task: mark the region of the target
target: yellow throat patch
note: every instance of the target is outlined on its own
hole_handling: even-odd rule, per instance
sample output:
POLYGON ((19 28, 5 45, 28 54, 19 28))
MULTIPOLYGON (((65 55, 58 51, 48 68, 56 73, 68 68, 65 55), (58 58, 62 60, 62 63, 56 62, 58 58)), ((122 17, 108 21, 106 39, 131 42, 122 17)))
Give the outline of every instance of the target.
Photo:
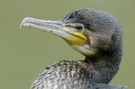
POLYGON ((77 45, 75 46, 80 45, 84 43, 87 43, 88 41, 87 42, 87 37, 82 33, 84 32, 73 32, 75 33, 70 33, 72 34, 68 37, 64 39, 68 42, 66 43, 68 43, 72 45, 77 45))

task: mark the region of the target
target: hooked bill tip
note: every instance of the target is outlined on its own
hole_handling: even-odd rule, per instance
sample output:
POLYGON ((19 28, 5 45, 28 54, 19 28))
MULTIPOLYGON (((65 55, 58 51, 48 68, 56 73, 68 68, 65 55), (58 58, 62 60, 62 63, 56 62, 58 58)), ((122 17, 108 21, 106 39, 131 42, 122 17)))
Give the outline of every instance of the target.
POLYGON ((29 22, 34 18, 30 17, 25 17, 22 21, 20 25, 20 29, 24 27, 30 26, 30 23, 29 22))

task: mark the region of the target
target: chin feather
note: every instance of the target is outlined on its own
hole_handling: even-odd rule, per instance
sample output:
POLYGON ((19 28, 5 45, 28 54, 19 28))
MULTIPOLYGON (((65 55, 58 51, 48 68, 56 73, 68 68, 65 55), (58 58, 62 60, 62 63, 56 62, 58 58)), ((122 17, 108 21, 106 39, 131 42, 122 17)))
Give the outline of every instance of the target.
POLYGON ((71 45, 71 47, 83 55, 86 56, 94 55, 97 51, 97 49, 89 46, 88 44, 85 44, 81 45, 71 45))

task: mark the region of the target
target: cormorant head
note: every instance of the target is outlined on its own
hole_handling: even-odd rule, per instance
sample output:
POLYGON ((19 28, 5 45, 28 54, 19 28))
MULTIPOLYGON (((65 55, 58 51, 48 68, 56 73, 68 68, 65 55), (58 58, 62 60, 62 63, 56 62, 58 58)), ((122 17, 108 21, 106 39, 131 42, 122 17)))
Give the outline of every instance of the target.
POLYGON ((91 9, 79 9, 68 14, 64 19, 60 21, 42 20, 37 19, 29 17, 24 18, 21 24, 21 27, 30 27, 39 29, 56 35, 62 38, 73 48, 85 56, 89 56, 97 54, 98 52, 102 50, 103 51, 109 52, 113 51, 118 48, 121 48, 121 46, 117 44, 121 43, 121 33, 119 24, 114 16, 105 12, 91 9))

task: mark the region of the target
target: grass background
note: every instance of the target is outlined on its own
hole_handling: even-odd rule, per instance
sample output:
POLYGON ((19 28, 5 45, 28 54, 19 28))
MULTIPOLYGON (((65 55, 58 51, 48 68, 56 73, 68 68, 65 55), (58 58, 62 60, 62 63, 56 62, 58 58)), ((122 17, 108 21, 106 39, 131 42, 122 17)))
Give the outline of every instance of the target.
POLYGON ((38 30, 35 30, 27 28, 23 29, 19 29, 19 26, 23 18, 29 16, 42 19, 59 20, 63 19, 64 17, 67 13, 79 8, 93 8, 102 10, 111 13, 117 17, 120 22, 123 29, 123 41, 124 51, 121 64, 120 69, 116 76, 115 76, 111 82, 111 84, 116 85, 126 85, 130 87, 130 89, 135 89, 135 64, 134 66, 135 58, 135 51, 134 53, 135 45, 135 0, 0 0, 0 89, 29 89, 31 85, 32 82, 38 73, 42 71, 44 67, 54 63, 62 59, 84 59, 84 57, 75 51, 70 48, 63 40, 58 37, 49 34, 38 30))

